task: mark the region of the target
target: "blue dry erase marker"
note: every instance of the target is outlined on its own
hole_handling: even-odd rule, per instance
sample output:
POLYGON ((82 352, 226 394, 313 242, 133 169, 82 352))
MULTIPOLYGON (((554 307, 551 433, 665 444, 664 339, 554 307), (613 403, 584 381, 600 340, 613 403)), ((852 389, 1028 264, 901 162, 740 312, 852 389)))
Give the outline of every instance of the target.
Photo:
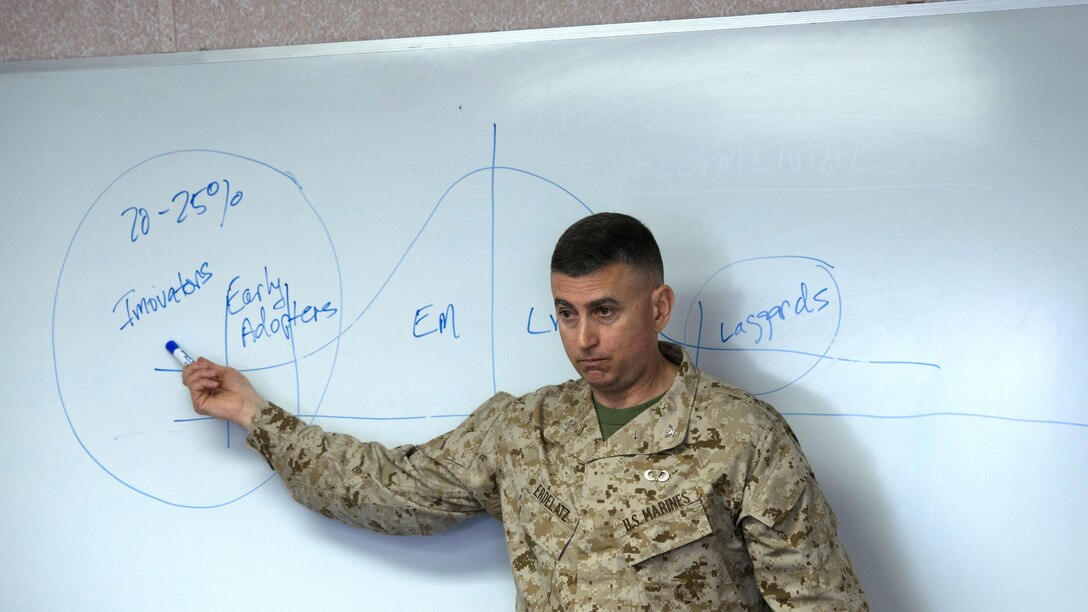
POLYGON ((171 353, 178 362, 183 366, 193 363, 195 361, 174 341, 172 340, 167 342, 165 346, 167 351, 171 353))

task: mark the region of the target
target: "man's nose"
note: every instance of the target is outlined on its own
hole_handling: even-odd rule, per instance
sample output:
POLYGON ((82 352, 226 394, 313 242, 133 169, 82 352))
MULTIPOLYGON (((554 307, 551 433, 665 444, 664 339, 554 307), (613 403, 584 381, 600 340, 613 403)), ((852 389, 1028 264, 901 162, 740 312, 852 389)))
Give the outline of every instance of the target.
POLYGON ((595 325, 593 325, 591 321, 583 320, 579 327, 578 334, 578 339, 581 349, 590 348, 596 345, 599 339, 598 332, 595 325))

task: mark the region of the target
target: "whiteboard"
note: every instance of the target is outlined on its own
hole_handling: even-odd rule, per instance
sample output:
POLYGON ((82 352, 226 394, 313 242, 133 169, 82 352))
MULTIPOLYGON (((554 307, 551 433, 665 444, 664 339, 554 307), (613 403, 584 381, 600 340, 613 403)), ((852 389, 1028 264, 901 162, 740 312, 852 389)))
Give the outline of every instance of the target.
POLYGON ((931 6, 112 60, 7 65, 0 74, 0 155, 5 333, 2 540, 0 609, 32 610, 377 608, 467 610, 512 608, 514 592, 500 526, 485 516, 430 538, 382 536, 342 526, 295 505, 235 427, 195 418, 165 341, 245 369, 262 392, 319 425, 393 445, 423 441, 450 428, 497 389, 520 393, 574 376, 549 318, 548 257, 561 229, 591 211, 620 210, 644 219, 659 239, 678 306, 663 335, 683 344, 700 366, 771 401, 792 423, 841 522, 841 534, 876 611, 1074 609, 1088 598, 1085 570, 1088 445, 1088 282, 1088 171, 1088 10, 1081 4, 950 3, 931 6))

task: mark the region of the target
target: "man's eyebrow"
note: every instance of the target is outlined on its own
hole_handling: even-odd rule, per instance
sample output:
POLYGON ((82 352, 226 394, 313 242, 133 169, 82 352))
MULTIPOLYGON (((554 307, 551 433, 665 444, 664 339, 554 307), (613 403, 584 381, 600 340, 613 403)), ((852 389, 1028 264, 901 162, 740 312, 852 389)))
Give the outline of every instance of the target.
MULTIPOLYGON (((592 310, 603 306, 616 307, 621 303, 616 299, 611 297, 604 297, 596 300, 592 301, 587 304, 587 309, 592 310)), ((555 298, 554 302, 557 307, 561 306, 569 308, 576 308, 571 303, 561 298, 555 298)))

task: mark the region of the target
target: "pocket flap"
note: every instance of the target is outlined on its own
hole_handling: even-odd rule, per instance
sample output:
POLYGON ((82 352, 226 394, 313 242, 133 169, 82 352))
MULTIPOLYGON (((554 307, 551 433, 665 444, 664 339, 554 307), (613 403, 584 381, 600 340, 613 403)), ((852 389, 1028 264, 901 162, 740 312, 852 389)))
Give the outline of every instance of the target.
POLYGON ((670 551, 710 535, 713 530, 703 508, 701 498, 676 510, 645 522, 632 530, 621 539, 621 551, 629 565, 634 566, 656 556, 670 551))
POLYGON ((555 498, 545 489, 538 487, 538 491, 545 491, 531 496, 520 509, 519 518, 533 547, 555 560, 559 558, 575 532, 576 522, 567 505, 555 498))

